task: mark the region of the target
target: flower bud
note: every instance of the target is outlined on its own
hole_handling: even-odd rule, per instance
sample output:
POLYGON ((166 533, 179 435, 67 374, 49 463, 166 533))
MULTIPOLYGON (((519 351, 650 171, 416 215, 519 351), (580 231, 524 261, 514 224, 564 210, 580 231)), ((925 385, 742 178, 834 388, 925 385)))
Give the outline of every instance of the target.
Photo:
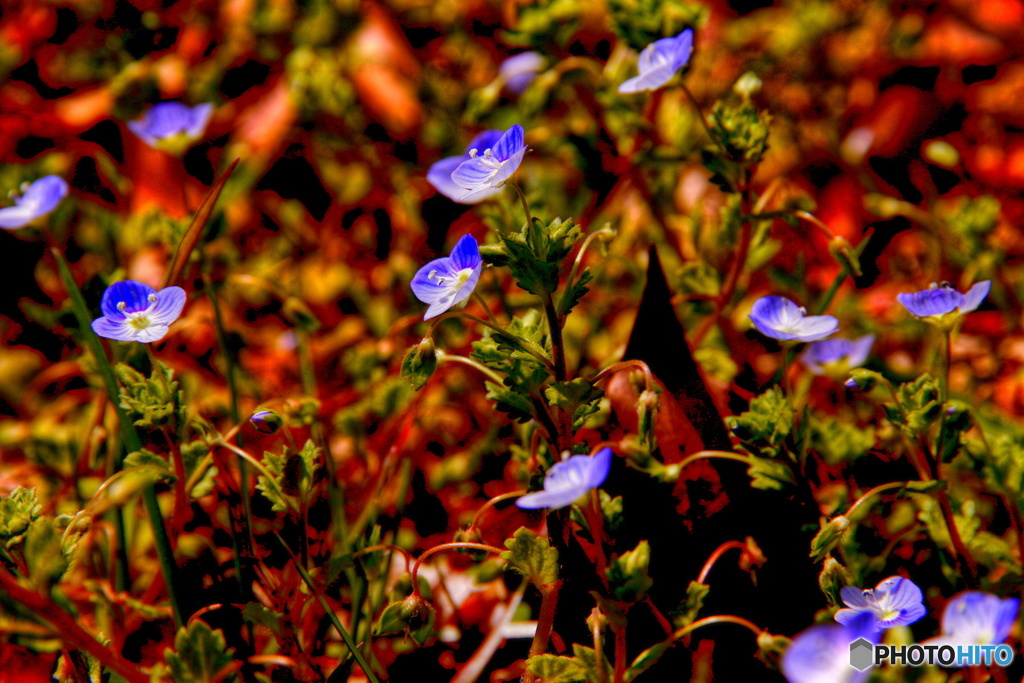
POLYGON ((878 383, 881 378, 879 373, 861 368, 858 368, 851 371, 849 379, 845 382, 845 386, 849 388, 867 392, 872 390, 878 383))
POLYGON ((845 515, 839 515, 826 523, 812 541, 810 555, 815 561, 819 561, 828 555, 839 543, 843 535, 850 526, 851 522, 845 515))
POLYGON ((839 236, 834 236, 829 244, 829 250, 833 257, 851 274, 855 276, 860 276, 863 274, 857 256, 853 251, 850 244, 846 239, 839 236))
POLYGON ((830 605, 836 606, 840 605, 840 591, 846 586, 853 584, 853 578, 848 569, 832 557, 826 557, 822 570, 819 575, 819 585, 830 605))
POLYGON ((419 344, 409 349, 402 363, 400 375, 409 382, 417 391, 423 387, 437 368, 437 352, 432 339, 428 337, 422 340, 419 344))
POLYGON ((274 434, 284 425, 284 419, 280 414, 272 410, 262 410, 254 413, 249 419, 250 423, 259 431, 265 434, 274 434))

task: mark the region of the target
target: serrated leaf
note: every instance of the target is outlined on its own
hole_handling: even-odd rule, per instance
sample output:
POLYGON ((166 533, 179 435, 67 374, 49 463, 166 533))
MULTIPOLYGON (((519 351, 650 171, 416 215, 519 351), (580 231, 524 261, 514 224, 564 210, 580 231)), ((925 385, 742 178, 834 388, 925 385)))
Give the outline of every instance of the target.
POLYGON ((509 415, 510 418, 521 423, 527 422, 534 417, 532 404, 528 397, 509 388, 492 382, 484 382, 487 392, 486 397, 495 402, 496 409, 509 415))
POLYGON ((795 485, 795 480, 789 466, 785 462, 756 457, 751 457, 747 473, 751 478, 751 487, 766 490, 784 490, 787 486, 795 485))
POLYGON ((509 549, 501 554, 501 558, 508 562, 509 567, 530 579, 541 590, 558 580, 558 553, 547 538, 541 537, 525 527, 520 527, 514 534, 512 538, 505 541, 504 546, 509 549))
POLYGON ((592 682, 604 680, 610 682, 613 678, 611 665, 603 653, 595 654, 595 649, 577 644, 573 644, 573 650, 575 657, 586 672, 586 680, 592 682), (598 660, 604 672, 599 672, 598 665, 598 660))
POLYGON ((177 633, 173 650, 167 649, 164 653, 164 659, 175 683, 226 683, 237 679, 233 673, 223 677, 221 671, 235 663, 234 650, 226 648, 226 642, 222 630, 213 630, 202 620, 197 619, 190 622, 187 627, 180 628, 177 633))
POLYGON ((586 669, 573 657, 543 654, 530 657, 527 661, 526 670, 537 678, 539 683, 572 683, 586 680, 586 669))
POLYGON ((593 278, 589 268, 584 268, 579 274, 575 281, 568 284, 559 301, 557 310, 559 317, 563 318, 569 314, 578 304, 581 299, 589 290, 588 284, 593 278))
POLYGON ((0 497, 0 538, 10 538, 25 533, 33 521, 39 518, 42 508, 35 493, 34 489, 28 489, 18 486, 8 496, 0 497))

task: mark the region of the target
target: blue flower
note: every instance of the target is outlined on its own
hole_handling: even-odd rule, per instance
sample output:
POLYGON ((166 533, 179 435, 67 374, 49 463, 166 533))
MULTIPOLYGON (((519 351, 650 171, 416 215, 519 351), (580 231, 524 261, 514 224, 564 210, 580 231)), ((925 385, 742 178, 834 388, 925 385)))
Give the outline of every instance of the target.
POLYGON ((909 580, 898 576, 893 576, 882 581, 873 589, 862 590, 848 585, 842 589, 840 595, 847 608, 839 610, 835 616, 836 621, 848 626, 860 615, 866 613, 874 617, 871 628, 879 630, 908 625, 925 616, 926 610, 922 603, 923 599, 922 590, 909 580))
POLYGON ((502 130, 487 130, 477 136, 466 149, 465 154, 446 158, 433 164, 427 174, 427 179, 440 193, 456 202, 470 204, 477 203, 500 192, 500 188, 493 188, 485 192, 478 193, 470 199, 462 199, 466 191, 463 187, 456 185, 452 178, 453 172, 464 162, 470 160, 470 151, 492 148, 502 136, 502 130))
POLYGON ((450 256, 436 259, 421 267, 411 281, 411 289, 418 299, 429 305, 423 320, 435 317, 468 299, 477 283, 482 267, 482 262, 477 241, 470 235, 466 235, 461 238, 452 251, 450 256))
POLYGON ((674 38, 664 38, 651 43, 641 52, 638 63, 639 75, 622 83, 618 89, 620 93, 633 93, 650 90, 655 90, 666 84, 678 70, 687 64, 691 55, 693 44, 693 29, 686 29, 674 38))
POLYGON ((22 185, 22 195, 12 197, 16 206, 0 208, 0 228, 9 229, 15 229, 23 227, 36 219, 53 211, 63 198, 67 196, 69 189, 67 184, 60 176, 51 175, 39 179, 30 184, 26 183, 22 185))
POLYGON ((749 316, 757 329, 766 336, 783 341, 797 340, 806 342, 822 340, 838 330, 838 320, 832 316, 806 316, 806 309, 799 307, 789 299, 777 296, 765 296, 755 302, 749 316))
POLYGON ((466 203, 473 203, 491 195, 494 189, 499 188, 509 179, 521 163, 527 149, 522 126, 516 124, 503 133, 493 145, 482 149, 479 147, 471 148, 468 153, 470 158, 462 162, 451 174, 452 182, 463 191, 456 201, 466 203))
POLYGON ((592 456, 584 455, 575 455, 552 466, 544 479, 544 490, 522 496, 517 501, 517 506, 523 509, 560 508, 571 504, 602 484, 609 474, 612 458, 612 449, 606 446, 592 456))
POLYGON ((862 637, 872 643, 878 642, 880 632, 871 629, 872 615, 864 613, 856 617, 849 625, 829 624, 812 626, 796 636, 783 654, 780 667, 789 683, 856 683, 869 677, 870 669, 858 671, 850 665, 850 644, 862 637))
POLYGON ((92 329, 98 336, 121 341, 155 342, 164 337, 168 331, 168 326, 178 318, 186 301, 186 295, 183 289, 175 286, 166 288, 158 292, 147 285, 136 281, 127 280, 114 283, 105 290, 101 302, 102 317, 92 321, 92 329))
POLYGON ((817 375, 827 374, 836 376, 845 375, 849 369, 858 367, 866 361, 875 339, 874 335, 867 335, 855 340, 850 340, 843 338, 828 339, 811 344, 800 356, 802 362, 811 372, 817 375))
POLYGON ((204 133, 213 110, 213 105, 208 103, 190 107, 179 102, 170 101, 157 104, 147 111, 141 119, 127 123, 128 128, 148 145, 155 148, 176 153, 184 152, 190 144, 199 139, 204 133))
POLYGON ((546 63, 544 59, 538 52, 530 51, 515 55, 505 60, 499 67, 499 76, 512 93, 521 94, 533 80, 546 63))
POLYGON ((939 285, 933 282, 929 289, 910 294, 904 293, 897 295, 897 299, 910 313, 931 323, 948 326, 955 322, 960 316, 975 310, 990 291, 991 281, 977 282, 966 294, 961 294, 946 283, 939 285))
POLYGON ((1003 643, 1009 635, 1018 613, 1020 603, 1017 598, 1002 599, 995 595, 977 591, 969 591, 958 594, 947 603, 941 619, 942 635, 928 640, 929 644, 958 646, 963 645, 995 645, 1003 643))

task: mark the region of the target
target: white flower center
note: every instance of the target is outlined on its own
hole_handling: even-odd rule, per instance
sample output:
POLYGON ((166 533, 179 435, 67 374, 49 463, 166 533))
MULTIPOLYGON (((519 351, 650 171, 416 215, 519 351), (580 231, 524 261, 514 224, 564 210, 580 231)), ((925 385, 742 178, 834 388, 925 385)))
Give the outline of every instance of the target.
POLYGON ((467 283, 473 272, 473 268, 464 268, 459 271, 452 277, 438 275, 436 270, 431 270, 428 274, 427 279, 436 281, 439 286, 445 286, 457 290, 467 283), (446 285, 446 282, 451 282, 452 284, 446 285))
POLYGON ((471 158, 476 158, 478 159, 487 166, 495 171, 501 168, 504 162, 499 161, 493 157, 491 148, 485 149, 481 157, 479 151, 475 148, 470 150, 469 154, 471 158))
POLYGON ((128 324, 135 329, 140 331, 146 329, 152 325, 152 322, 146 312, 130 314, 127 318, 128 324))

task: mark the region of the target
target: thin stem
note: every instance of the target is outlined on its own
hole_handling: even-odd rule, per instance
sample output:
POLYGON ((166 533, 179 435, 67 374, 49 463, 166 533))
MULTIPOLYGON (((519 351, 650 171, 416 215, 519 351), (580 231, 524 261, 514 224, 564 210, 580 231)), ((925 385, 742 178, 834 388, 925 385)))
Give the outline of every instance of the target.
POLYGON ((542 654, 546 651, 553 627, 558 598, 562 584, 561 579, 541 588, 542 599, 538 616, 537 627, 529 652, 530 657, 542 654))
POLYGON ((278 532, 273 532, 280 544, 291 558, 292 562, 306 585, 317 599, 325 613, 341 636, 350 652, 363 671, 369 683, 380 683, 378 679, 364 657, 350 633, 345 628, 336 614, 319 589, 314 583, 307 571, 278 532))
POLYGON ((525 194, 519 185, 514 179, 508 182, 513 187, 519 198, 521 203, 526 217, 526 221, 528 226, 532 225, 533 219, 525 194))
POLYGON ((649 367, 644 361, 638 360, 624 360, 610 365, 599 372, 592 381, 593 384, 609 378, 614 374, 621 371, 633 369, 642 371, 644 375, 645 390, 654 390, 654 379, 653 374, 649 367))
POLYGON ((479 371, 498 384, 503 384, 504 379, 493 370, 474 360, 463 356, 447 353, 439 349, 436 350, 438 362, 450 362, 463 364, 473 368, 479 371))
POLYGON ((709 124, 704 115, 700 105, 685 83, 680 83, 680 87, 693 106, 703 127, 711 142, 715 144, 724 155, 726 151, 712 131, 709 124))
POLYGON ((733 548, 740 549, 741 551, 745 550, 746 546, 743 542, 733 540, 721 544, 709 557, 703 566, 701 571, 697 579, 697 583, 704 584, 712 568, 717 561, 724 553, 733 548))
POLYGON ((480 543, 462 542, 450 542, 427 549, 416 561, 411 572, 411 581, 413 588, 413 595, 419 595, 419 589, 417 579, 419 569, 424 560, 437 553, 453 549, 471 549, 484 551, 499 555, 506 551, 504 549, 480 543))
POLYGON ((736 461, 744 464, 750 467, 752 460, 750 457, 731 452, 721 451, 711 451, 705 450, 693 454, 683 459, 678 466, 679 472, 687 465, 699 459, 712 458, 718 458, 736 461))
POLYGON ((559 308, 564 308, 564 299, 573 283, 581 265, 584 257, 592 242, 596 239, 606 242, 610 241, 615 235, 615 231, 609 228, 604 228, 588 235, 585 239, 575 258, 567 279, 567 286, 559 303, 559 308))
POLYGON ((692 632, 701 627, 718 623, 733 623, 744 627, 748 629, 758 637, 766 631, 752 622, 744 618, 731 615, 716 615, 700 619, 674 632, 668 640, 672 642, 677 641, 692 632))
MULTIPOLYGON (((943 404, 949 399, 949 379, 951 367, 951 351, 952 331, 947 328, 944 333, 944 354, 942 371, 939 375, 940 379, 940 400, 943 404)), ((940 445, 941 443, 941 427, 940 429, 940 445)))
POLYGON ((472 295, 481 305, 487 314, 489 320, 495 324, 501 325, 497 319, 480 292, 476 289, 473 289, 472 295))
POLYGON ((516 498, 526 494, 527 490, 517 490, 493 497, 487 501, 476 512, 470 524, 470 528, 475 528, 479 527, 479 523, 484 512, 494 506, 498 503, 512 498, 516 498))
POLYGON ((866 505, 871 500, 887 490, 907 488, 912 482, 899 481, 877 486, 871 489, 861 496, 843 515, 853 522, 858 521, 863 515, 857 516, 855 513, 862 507, 866 505))

